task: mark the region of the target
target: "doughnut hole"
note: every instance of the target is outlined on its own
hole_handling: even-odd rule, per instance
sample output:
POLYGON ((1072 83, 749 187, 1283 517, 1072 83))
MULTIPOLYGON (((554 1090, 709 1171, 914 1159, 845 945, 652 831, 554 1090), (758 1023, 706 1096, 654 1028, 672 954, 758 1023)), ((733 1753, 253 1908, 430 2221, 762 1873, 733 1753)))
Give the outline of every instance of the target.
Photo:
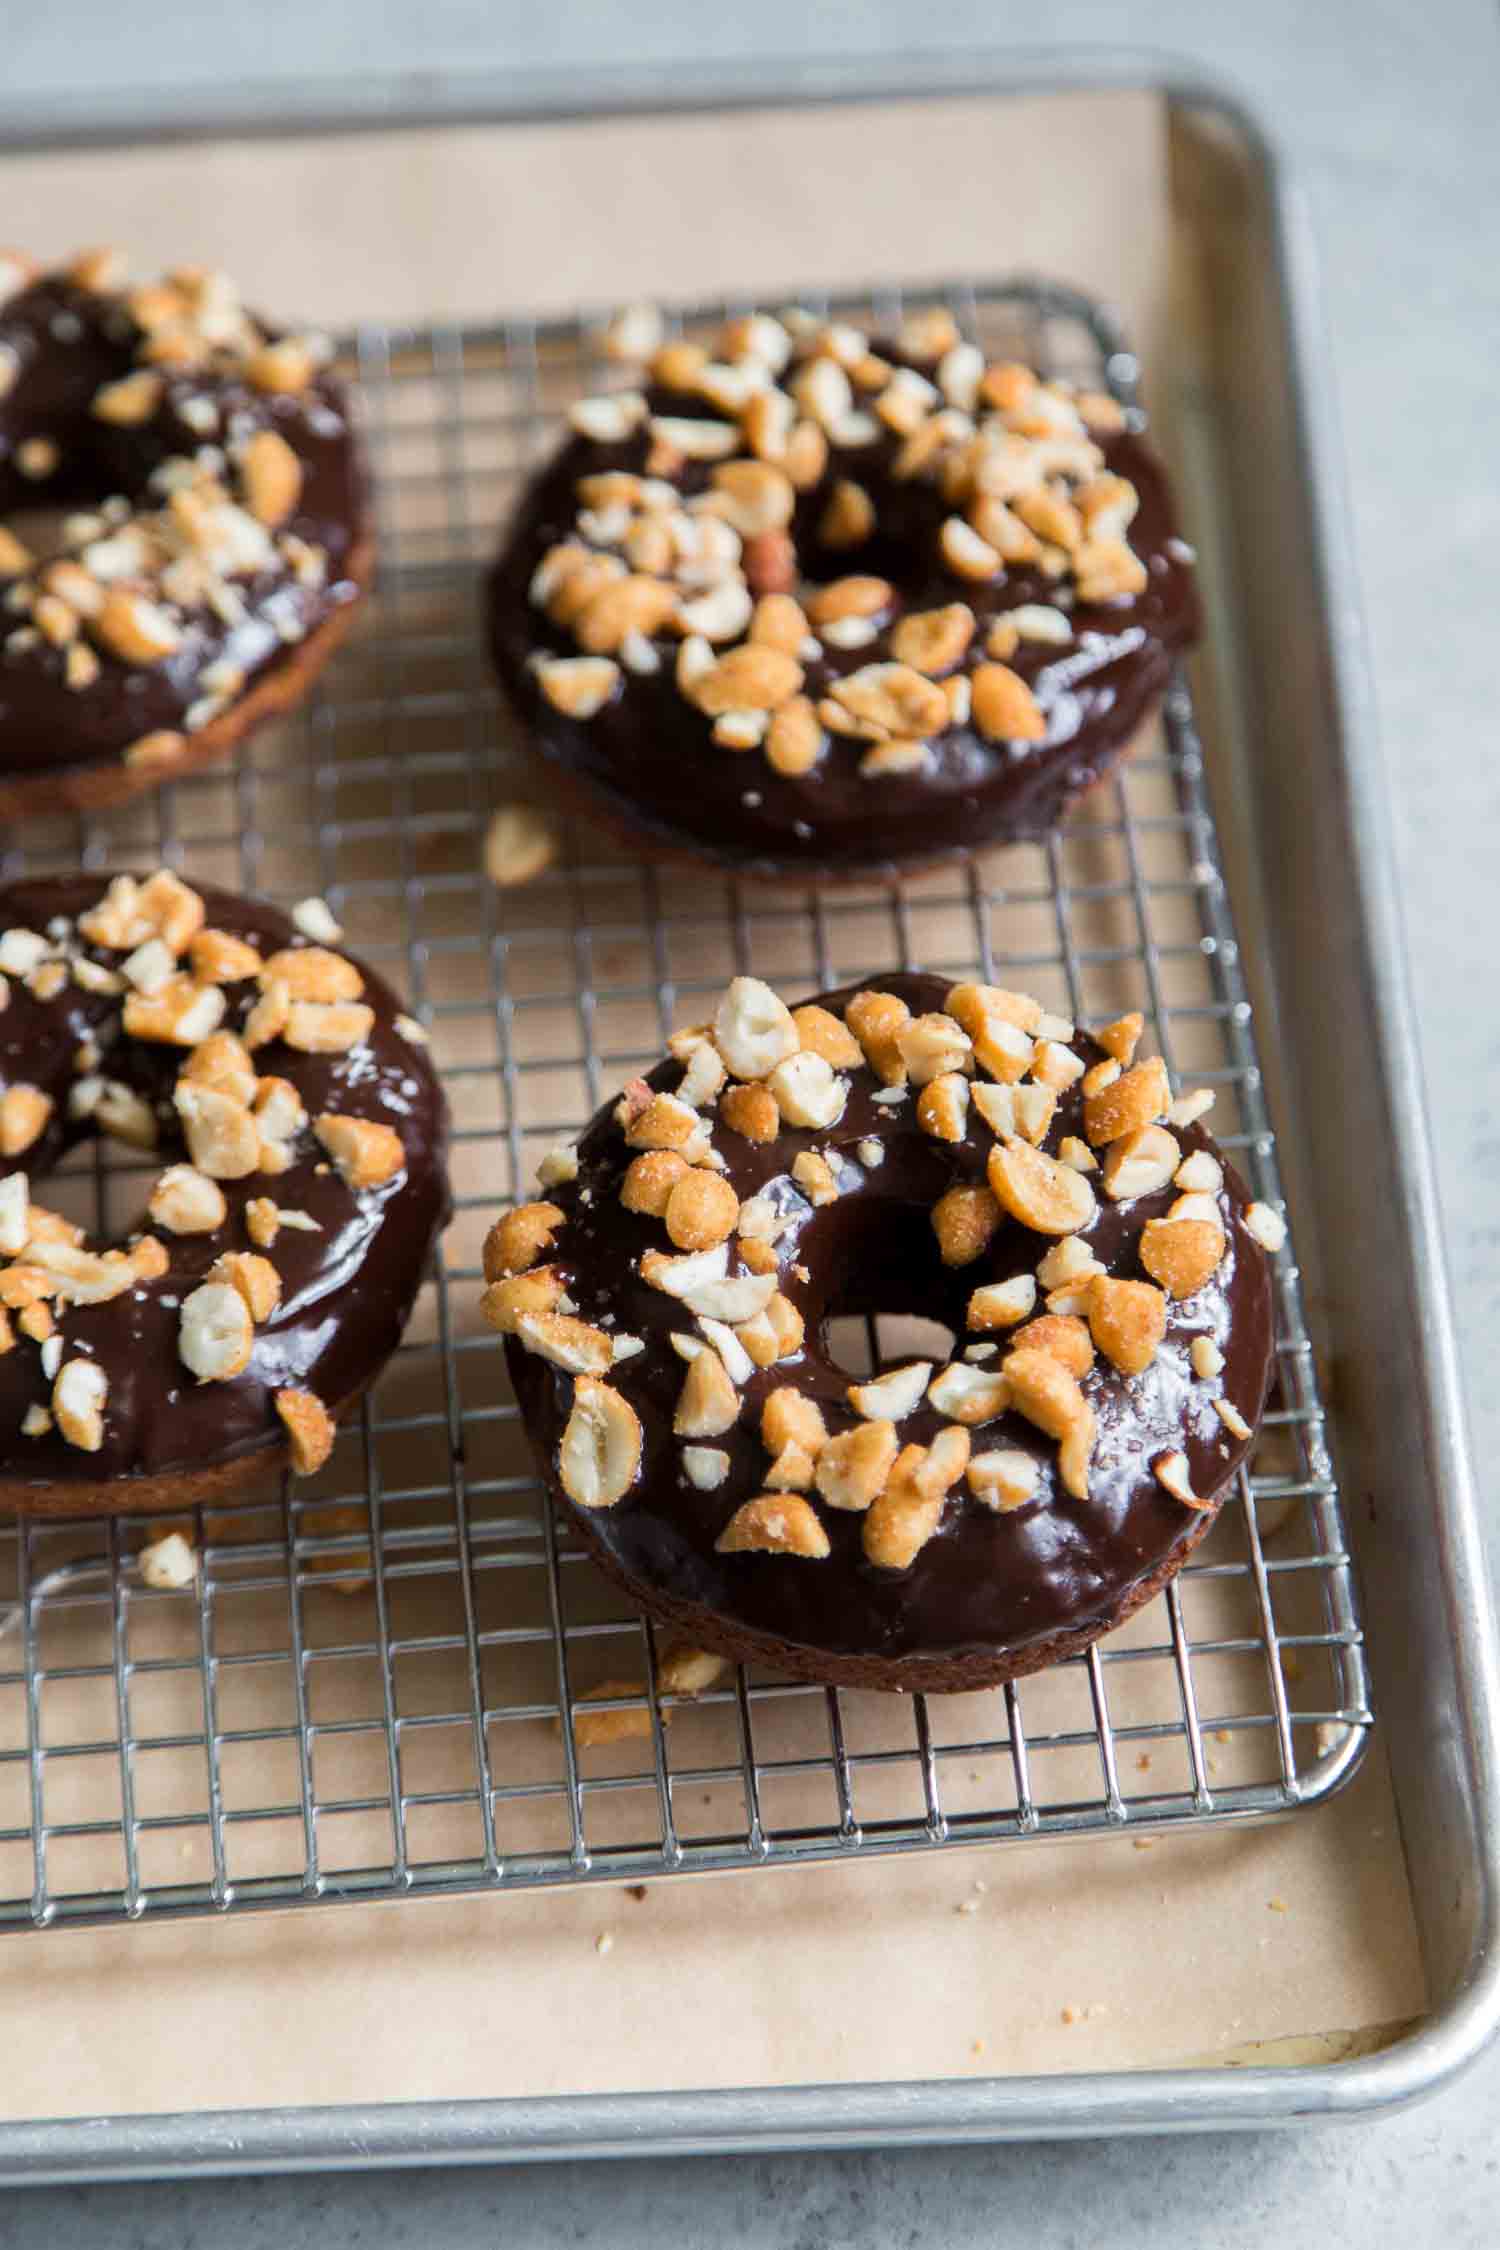
POLYGON ((942 1266, 926 1206, 883 1203, 854 1213, 847 1201, 819 1214, 819 1224, 804 1234, 804 1254, 814 1274, 827 1275, 829 1293, 821 1308, 809 1307, 806 1315, 817 1352, 851 1381, 862 1380, 886 1367, 924 1358, 942 1366, 961 1349, 967 1292, 963 1277, 942 1266))

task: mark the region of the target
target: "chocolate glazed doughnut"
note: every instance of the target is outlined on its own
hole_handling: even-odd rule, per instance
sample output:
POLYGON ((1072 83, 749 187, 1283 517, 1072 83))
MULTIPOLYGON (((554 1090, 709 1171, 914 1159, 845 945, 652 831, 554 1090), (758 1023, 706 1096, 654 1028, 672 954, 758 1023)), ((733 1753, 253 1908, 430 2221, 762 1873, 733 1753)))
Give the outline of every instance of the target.
POLYGON ((270 906, 161 873, 148 878, 67 876, 0 888, 0 1156, 0 1504, 38 1514, 160 1511, 227 1497, 283 1463, 310 1473, 328 1457, 337 1414, 372 1382, 397 1343, 449 1205, 445 1171, 447 1111, 420 1029, 381 978, 333 948, 340 933, 322 902, 306 901, 294 921, 270 906), (71 1145, 96 1130, 126 1142, 158 1165, 135 1223, 115 1244, 98 1244, 36 1199, 44 1175, 71 1145))
POLYGON ((504 1335, 513 1382, 552 1502, 635 1602, 703 1647, 821 1682, 893 1689, 968 1690, 1016 1677, 1080 1650, 1131 1613, 1173 1575, 1210 1526, 1262 1414, 1273 1362, 1270 1262, 1283 1223, 1248 1193, 1198 1122, 1211 1096, 1172 1097, 1160 1060, 1135 1061, 1138 1015, 1087 1035, 1017 992, 904 974, 789 1010, 758 979, 736 978, 712 1025, 677 1037, 673 1054, 542 1167, 544 1199, 501 1218, 486 1245, 486 1316, 504 1335), (907 1361, 854 1381, 830 1352, 829 1320, 865 1310, 940 1320, 958 1339, 949 1362, 907 1361))
POLYGON ((0 521, 0 821, 58 809, 103 807, 224 755, 262 719, 297 702, 346 631, 374 565, 365 473, 345 391, 324 366, 328 347, 316 338, 276 333, 243 309, 227 277, 200 269, 178 270, 156 285, 124 287, 113 253, 90 252, 64 271, 39 274, 0 258, 0 518, 36 509, 67 511, 44 556, 0 521))
MULTIPOLYGON (((644 389, 579 401, 568 441, 528 489, 488 582, 489 637, 500 681, 523 727, 582 805, 659 850, 756 876, 862 877, 1048 831, 1077 796, 1108 772, 1158 706, 1175 658, 1197 631, 1190 551, 1177 536, 1163 469, 1117 402, 982 356, 943 314, 928 314, 874 347, 855 329, 755 316, 733 322, 709 351, 678 341, 655 350, 644 389)), ((622 340, 637 352, 651 340, 638 321, 622 340)))

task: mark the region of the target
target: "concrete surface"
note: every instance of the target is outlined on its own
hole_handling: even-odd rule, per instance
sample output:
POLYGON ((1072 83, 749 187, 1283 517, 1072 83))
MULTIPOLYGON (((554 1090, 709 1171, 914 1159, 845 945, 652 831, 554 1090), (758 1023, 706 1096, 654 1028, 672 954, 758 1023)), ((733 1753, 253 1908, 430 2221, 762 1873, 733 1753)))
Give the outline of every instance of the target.
MULTIPOLYGON (((762 0, 754 11, 691 11, 681 0, 637 0, 629 10, 428 0, 420 11, 341 0, 219 12, 176 0, 135 12, 79 0, 72 7, 11 13, 0 117, 31 121, 160 86, 199 93, 256 79, 307 90, 352 68, 406 94, 463 71, 907 51, 930 26, 948 47, 1144 43, 1196 59, 1249 94, 1300 165, 1317 219, 1383 732, 1395 798, 1400 870, 1480 1473, 1500 1452, 1494 1337, 1500 1328, 1500 1010, 1494 1005, 1490 909, 1500 874, 1500 768, 1494 735, 1494 558, 1500 533, 1494 385, 1500 336, 1500 135, 1495 126, 1500 37, 1487 1, 1262 0, 1253 8, 1216 0, 1055 0, 1045 12, 992 0, 952 0, 936 20, 892 1, 762 0)), ((0 2208, 0 2242, 16 2250, 257 2245, 532 2244, 739 2243, 743 2250, 996 2244, 1252 2246, 1298 2240, 1491 2250, 1500 2237, 1500 2051, 1417 2111, 1362 2126, 1273 2137, 809 2159, 783 2159, 25 2193, 0 2208)), ((1500 1561, 1500 1495, 1487 1490, 1491 1560, 1500 1561)))

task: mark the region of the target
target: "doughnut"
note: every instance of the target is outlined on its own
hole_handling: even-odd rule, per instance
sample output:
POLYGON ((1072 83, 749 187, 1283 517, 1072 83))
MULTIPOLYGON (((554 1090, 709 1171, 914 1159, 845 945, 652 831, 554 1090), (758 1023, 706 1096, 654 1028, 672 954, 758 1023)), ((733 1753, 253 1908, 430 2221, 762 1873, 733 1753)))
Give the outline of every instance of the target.
POLYGON ((204 268, 179 269, 157 283, 130 288, 113 252, 89 252, 61 271, 35 272, 20 259, 0 257, 0 819, 106 806, 221 757, 267 716, 296 704, 346 631, 374 562, 365 473, 345 391, 325 366, 329 348, 320 338, 274 331, 242 307, 230 280, 204 268), (44 539, 29 528, 36 509, 50 519, 44 539))
POLYGON ((328 1457, 338 1415, 368 1387, 396 1346, 449 1206, 445 1167, 447 1111, 421 1031, 380 976, 336 949, 341 932, 323 901, 307 900, 293 914, 159 870, 147 877, 68 875, 13 882, 0 895, 0 1505, 39 1514, 163 1511, 226 1498, 282 1465, 310 1474, 328 1457), (33 1196, 65 1151, 97 1132, 138 1151, 129 1225, 112 1241, 96 1239, 33 1196))
MULTIPOLYGON (((644 388, 578 400, 562 447, 527 488, 487 584, 492 660, 522 730, 579 805, 666 856, 692 857, 747 876, 849 878, 932 863, 982 845, 1045 835, 1077 796, 1109 771, 1157 707, 1177 656, 1197 630, 1191 551, 1177 536, 1165 475, 1133 412, 1011 362, 988 363, 945 314, 926 314, 885 343, 848 326, 758 315, 732 321, 713 348, 672 340, 651 354, 644 388)), ((640 351, 652 333, 637 320, 623 346, 640 351)))
POLYGON ((1087 1034, 1021 992, 902 973, 790 1008, 759 979, 736 977, 711 1023, 677 1035, 665 1060, 542 1164, 539 1199, 502 1215, 486 1239, 484 1314, 503 1336, 513 1387, 553 1507, 638 1607, 703 1648, 816 1682, 896 1690, 976 1689, 1023 1675, 1087 1647, 1162 1587, 1210 1528, 1262 1416, 1274 1361, 1271 1268, 1284 1223, 1255 1201, 1198 1122, 1212 1099, 1206 1089, 1173 1098, 1162 1061, 1138 1058, 1139 1014, 1087 1034), (829 1324, 872 1312, 942 1324, 950 1350, 886 1355, 873 1375, 837 1363, 829 1324))

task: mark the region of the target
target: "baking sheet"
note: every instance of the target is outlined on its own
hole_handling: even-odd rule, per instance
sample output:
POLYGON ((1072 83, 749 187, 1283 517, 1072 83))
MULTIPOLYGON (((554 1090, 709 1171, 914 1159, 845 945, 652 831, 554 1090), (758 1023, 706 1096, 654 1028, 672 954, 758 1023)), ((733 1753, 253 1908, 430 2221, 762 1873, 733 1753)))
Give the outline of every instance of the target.
MULTIPOLYGON (((1395 2022, 1421 2008, 1422 1988, 1388 1792, 1377 1756, 1342 1800, 1279 1828, 1058 1851, 979 1855, 654 1889, 642 1903, 622 1891, 102 1933, 3 1948, 0 1979, 35 2065, 0 2091, 0 2114, 13 2116, 698 2085, 773 2084, 1141 2066, 1303 2033, 1395 2022), (509 2020, 528 2024, 525 2042, 494 2032, 509 2020)), ((646 289, 674 295, 722 286, 726 241, 747 292, 881 271, 1053 269, 1106 292, 1172 378, 1188 363, 1162 336, 1175 278, 1160 110, 1151 97, 1101 95, 1007 104, 1003 113, 961 102, 771 118, 384 136, 339 144, 20 160, 6 169, 38 249, 61 251, 97 234, 100 208, 145 264, 200 255, 231 267, 269 305, 308 304, 327 326, 368 309, 492 313, 497 303, 557 304, 646 289), (320 279, 296 271, 308 210, 333 215, 336 239, 320 279)))

